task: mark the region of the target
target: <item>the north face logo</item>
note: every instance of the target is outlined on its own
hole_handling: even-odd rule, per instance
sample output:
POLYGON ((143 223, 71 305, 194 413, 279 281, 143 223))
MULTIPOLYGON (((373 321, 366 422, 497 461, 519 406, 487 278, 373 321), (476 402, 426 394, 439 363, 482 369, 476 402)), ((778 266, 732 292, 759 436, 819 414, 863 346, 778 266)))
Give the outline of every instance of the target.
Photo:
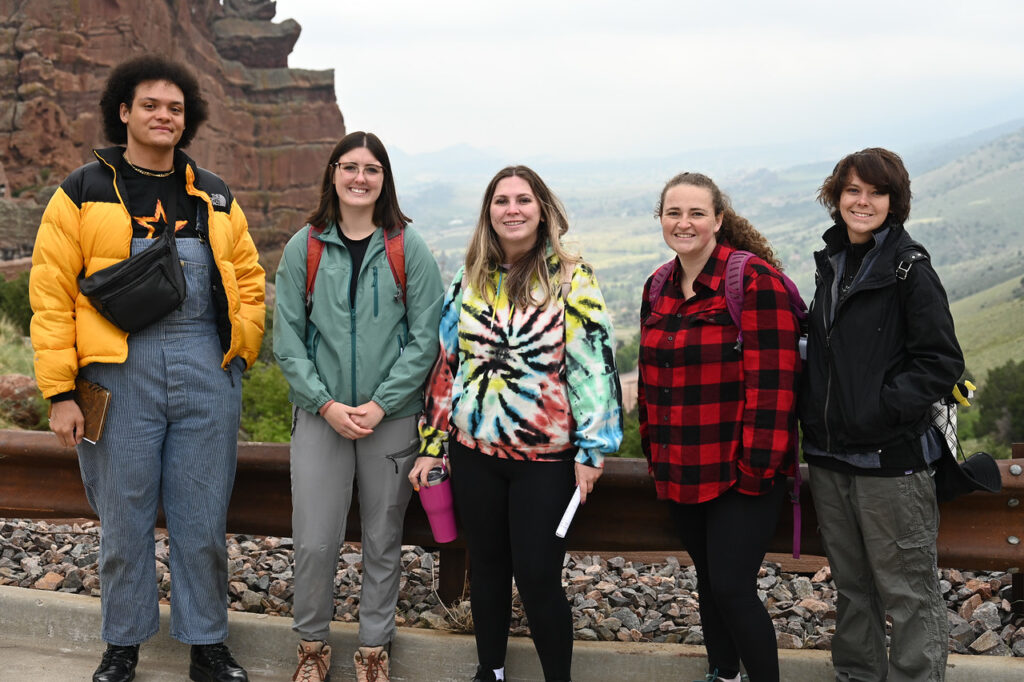
POLYGON ((210 195, 211 202, 214 206, 221 207, 226 207, 227 205, 226 197, 223 194, 214 193, 210 195))

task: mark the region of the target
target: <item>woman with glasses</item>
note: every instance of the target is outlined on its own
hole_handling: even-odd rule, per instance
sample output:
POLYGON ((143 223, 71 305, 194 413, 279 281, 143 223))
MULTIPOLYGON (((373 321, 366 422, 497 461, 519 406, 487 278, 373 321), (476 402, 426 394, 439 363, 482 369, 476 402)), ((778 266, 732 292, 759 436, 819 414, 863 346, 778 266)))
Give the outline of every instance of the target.
POLYGON ((446 295, 440 327, 441 355, 429 381, 425 416, 421 424, 422 454, 409 476, 415 485, 423 485, 447 441, 455 500, 466 534, 471 564, 471 603, 479 665, 474 681, 504 680, 504 665, 510 621, 513 577, 526 612, 546 681, 569 681, 574 637, 571 612, 560 581, 566 542, 554 533, 576 484, 584 501, 601 475, 604 455, 616 452, 622 437, 621 411, 611 322, 593 270, 563 248, 559 239, 569 228, 563 205, 535 172, 524 166, 509 166, 498 173, 488 185, 463 268, 457 274, 446 295))
POLYGON ((294 557, 293 629, 300 635, 295 681, 319 682, 328 678, 332 655, 327 639, 334 612, 334 579, 355 480, 358 485, 362 526, 363 574, 359 614, 360 648, 353 654, 358 681, 389 679, 389 649, 395 633, 394 615, 399 590, 401 539, 405 511, 412 491, 408 478, 418 446, 417 421, 423 405, 423 385, 438 351, 437 331, 443 287, 437 265, 421 236, 405 224, 411 222, 399 208, 389 157, 377 135, 358 131, 347 135, 334 147, 323 173, 319 206, 307 217, 308 224, 287 242, 276 277, 274 354, 290 387, 290 400, 294 403, 291 448, 294 557), (385 249, 385 239, 397 233, 402 231, 406 291, 399 285, 401 264, 385 249))

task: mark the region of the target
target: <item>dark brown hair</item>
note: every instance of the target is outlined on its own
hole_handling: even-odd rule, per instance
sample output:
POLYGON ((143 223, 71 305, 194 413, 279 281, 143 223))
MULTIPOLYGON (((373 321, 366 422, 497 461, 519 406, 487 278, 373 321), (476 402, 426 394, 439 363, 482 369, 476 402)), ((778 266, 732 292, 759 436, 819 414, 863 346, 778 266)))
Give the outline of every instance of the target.
POLYGON ((339 202, 334 182, 334 165, 341 156, 354 149, 364 147, 377 159, 384 171, 381 192, 374 205, 373 222, 379 228, 403 227, 413 221, 402 212, 399 206, 390 161, 386 150, 380 139, 372 133, 357 131, 345 135, 336 145, 330 155, 322 176, 321 193, 318 207, 305 219, 309 224, 325 227, 341 224, 341 214, 339 202))
POLYGON ((841 195, 849 179, 850 170, 854 170, 861 180, 872 185, 889 196, 889 215, 899 224, 905 223, 910 214, 911 192, 909 175, 899 155, 884 148, 868 148, 846 156, 838 163, 819 189, 817 200, 829 211, 832 218, 837 224, 843 224, 838 206, 841 195))
POLYGON ((133 103, 136 89, 140 83, 156 81, 168 81, 180 88, 184 96, 184 106, 185 126, 181 137, 176 146, 185 149, 194 138, 200 126, 208 117, 207 103, 202 97, 198 81, 189 69, 179 63, 160 56, 146 55, 123 62, 114 68, 108 76, 99 104, 105 137, 114 144, 127 144, 127 127, 120 117, 120 106, 123 102, 130 110, 133 103))
POLYGON ((733 210, 729 199, 709 177, 700 173, 684 172, 675 176, 668 181, 662 191, 656 209, 655 216, 661 218, 665 197, 668 190, 679 185, 687 185, 706 189, 711 193, 713 208, 716 217, 722 216, 722 225, 716 236, 718 243, 726 242, 732 247, 752 252, 778 270, 782 271, 782 265, 777 259, 769 242, 752 224, 733 210))

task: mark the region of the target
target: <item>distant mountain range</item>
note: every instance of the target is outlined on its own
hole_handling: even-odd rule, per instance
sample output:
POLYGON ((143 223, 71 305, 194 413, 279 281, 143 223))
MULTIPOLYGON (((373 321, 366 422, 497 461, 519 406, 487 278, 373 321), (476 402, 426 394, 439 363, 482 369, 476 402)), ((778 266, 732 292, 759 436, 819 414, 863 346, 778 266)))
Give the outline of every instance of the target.
MULTIPOLYGON (((707 172, 730 195, 734 207, 767 235, 792 276, 808 299, 813 288, 813 251, 821 247, 820 235, 831 223, 826 211, 815 202, 816 191, 839 157, 781 166, 753 165, 751 160, 764 158, 765 150, 734 150, 723 152, 700 151, 656 159, 609 160, 574 163, 522 160, 536 169, 563 200, 571 215, 570 239, 576 239, 585 257, 595 266, 618 328, 628 337, 635 331, 643 282, 653 269, 672 255, 663 242, 653 210, 664 181, 683 169, 707 172)), ((985 338, 985 327, 993 329, 991 321, 980 324, 970 301, 983 301, 990 316, 997 305, 1008 314, 1017 314, 1024 298, 1014 295, 1024 274, 1024 118, 939 144, 900 150, 912 176, 913 204, 908 229, 928 250, 952 301, 965 300, 953 308, 973 329, 962 334, 973 347, 988 349, 982 364, 987 371, 1004 352, 1024 350, 1024 323, 999 325, 1002 340, 985 338)), ((464 247, 478 215, 483 191, 492 174, 510 161, 492 153, 464 146, 424 155, 393 154, 403 209, 412 216, 440 257, 447 277, 461 262, 464 247)))

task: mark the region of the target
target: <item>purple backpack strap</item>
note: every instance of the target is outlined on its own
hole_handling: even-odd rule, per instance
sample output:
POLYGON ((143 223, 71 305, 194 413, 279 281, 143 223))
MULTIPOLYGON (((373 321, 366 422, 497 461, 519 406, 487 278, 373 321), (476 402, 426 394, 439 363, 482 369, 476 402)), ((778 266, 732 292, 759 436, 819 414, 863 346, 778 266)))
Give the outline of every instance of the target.
MULTIPOLYGON (((729 314, 739 331, 737 338, 737 348, 742 349, 742 334, 741 319, 744 297, 744 277, 746 264, 754 254, 744 250, 735 250, 728 258, 725 277, 725 296, 729 314)), ((793 507, 793 557, 799 559, 802 528, 802 518, 800 502, 800 491, 802 480, 799 464, 799 448, 797 434, 793 433, 795 463, 794 486, 791 500, 793 507)), ((779 273, 789 296, 791 308, 800 321, 806 317, 806 308, 796 289, 796 287, 788 277, 779 273)))
MULTIPOLYGON (((800 498, 802 483, 802 478, 798 453, 795 463, 795 469, 793 487, 793 492, 791 496, 791 500, 793 507, 793 550, 792 555, 794 559, 799 559, 801 554, 802 519, 800 498)), ((794 449, 799 450, 798 446, 794 449)))
POLYGON ((725 276, 725 296, 728 310, 734 324, 739 330, 737 338, 737 348, 742 348, 743 333, 740 322, 743 308, 744 290, 744 276, 746 264, 754 254, 744 250, 736 250, 728 257, 725 276))
POLYGON ((650 287, 648 293, 648 298, 652 311, 661 294, 666 283, 672 271, 674 260, 671 260, 661 265, 653 274, 650 287))

